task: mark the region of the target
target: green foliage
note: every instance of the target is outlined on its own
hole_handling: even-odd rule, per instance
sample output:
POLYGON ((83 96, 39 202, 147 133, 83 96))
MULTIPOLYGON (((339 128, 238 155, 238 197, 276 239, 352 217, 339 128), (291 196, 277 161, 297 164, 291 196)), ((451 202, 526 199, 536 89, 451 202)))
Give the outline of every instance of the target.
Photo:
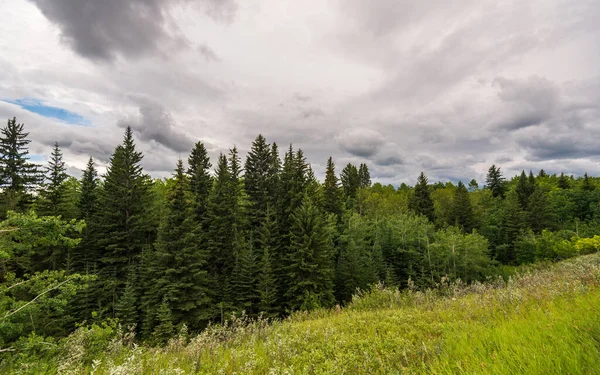
POLYGON ((416 213, 424 216, 433 222, 435 218, 435 213, 433 200, 431 198, 429 190, 427 177, 422 171, 419 176, 416 184, 414 190, 414 194, 410 202, 410 208, 416 213))
POLYGON ((0 130, 0 188, 2 191, 2 201, 3 205, 2 218, 7 211, 13 210, 24 211, 30 204, 32 199, 30 192, 40 184, 41 180, 41 175, 36 165, 29 162, 28 152, 28 146, 31 140, 27 139, 30 133, 24 133, 24 124, 17 124, 16 118, 8 120, 7 126, 0 130))
POLYGON ((323 207, 325 212, 337 215, 339 217, 341 216, 343 208, 341 198, 341 193, 339 185, 339 181, 335 173, 335 165, 332 158, 328 158, 327 165, 323 187, 323 207))
POLYGON ((505 193, 506 191, 505 180, 500 171, 500 167, 495 167, 497 166, 493 165, 489 168, 486 180, 486 186, 492 193, 492 197, 497 197, 504 198, 505 193))
POLYGON ((66 205, 67 191, 65 183, 68 177, 62 152, 57 142, 55 143, 46 171, 46 177, 47 183, 43 184, 40 193, 39 201, 37 209, 40 215, 47 216, 64 216, 66 205))

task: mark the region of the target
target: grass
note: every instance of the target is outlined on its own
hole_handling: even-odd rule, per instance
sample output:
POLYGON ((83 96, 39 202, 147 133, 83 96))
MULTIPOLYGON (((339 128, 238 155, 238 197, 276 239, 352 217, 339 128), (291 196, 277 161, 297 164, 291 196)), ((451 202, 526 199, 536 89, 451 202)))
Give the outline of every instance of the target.
POLYGON ((600 374, 600 255, 594 254, 573 259, 541 269, 525 271, 507 282, 497 280, 488 283, 468 285, 444 284, 438 290, 401 292, 378 287, 357 297, 347 308, 300 313, 280 322, 271 323, 236 319, 227 326, 214 326, 199 335, 190 338, 184 333, 163 348, 137 347, 128 335, 120 335, 93 357, 86 351, 93 331, 80 330, 65 342, 60 356, 41 364, 20 365, 23 373, 167 374, 487 374, 600 374))

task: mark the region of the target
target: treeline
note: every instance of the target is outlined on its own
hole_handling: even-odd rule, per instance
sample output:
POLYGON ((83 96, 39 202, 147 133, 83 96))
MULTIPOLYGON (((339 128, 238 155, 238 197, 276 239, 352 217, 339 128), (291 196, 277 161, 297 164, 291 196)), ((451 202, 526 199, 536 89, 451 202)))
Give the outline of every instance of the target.
POLYGON ((31 334, 60 336, 68 334, 78 323, 117 318, 125 326, 134 326, 140 338, 162 343, 184 324, 196 331, 243 311, 250 316, 281 317, 294 310, 329 307, 349 301, 355 291, 378 282, 403 287, 428 287, 448 278, 470 282, 503 273, 506 267, 539 260, 556 260, 599 249, 600 237, 592 237, 599 231, 600 195, 595 178, 528 173, 506 181, 496 166, 490 168, 484 189, 476 181, 432 184, 422 172, 414 187, 372 184, 367 164, 345 166, 338 177, 333 160, 328 159, 324 183, 318 182, 302 151, 289 146, 281 159, 278 147, 259 134, 243 162, 235 147, 212 163, 202 142, 196 143, 185 163, 178 160, 172 178, 152 180, 141 168, 142 154, 137 151, 131 129, 127 127, 122 143, 115 148, 104 176, 99 177, 91 157, 80 180, 67 176, 59 144, 55 145, 48 165, 43 171, 28 160, 28 133, 12 118, 0 136, 0 178, 2 213, 5 219, 0 226, 0 314, 5 317, 0 324, 2 345, 31 334))

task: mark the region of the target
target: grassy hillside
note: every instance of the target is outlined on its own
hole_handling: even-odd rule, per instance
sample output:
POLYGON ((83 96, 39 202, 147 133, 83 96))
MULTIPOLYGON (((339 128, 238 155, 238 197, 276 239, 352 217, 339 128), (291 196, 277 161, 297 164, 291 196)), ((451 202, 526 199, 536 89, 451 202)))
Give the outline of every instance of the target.
POLYGON ((226 327, 212 327, 200 335, 189 338, 185 333, 164 348, 147 348, 133 345, 129 333, 114 333, 111 327, 82 329, 61 344, 60 355, 28 365, 25 357, 17 367, 25 372, 119 374, 337 374, 463 373, 584 374, 600 373, 600 255, 595 254, 524 272, 506 283, 500 280, 476 285, 442 285, 439 290, 423 292, 411 291, 402 292, 377 288, 356 298, 348 308, 296 314, 284 321, 271 324, 237 319, 226 327), (106 346, 106 337, 114 337, 106 346))

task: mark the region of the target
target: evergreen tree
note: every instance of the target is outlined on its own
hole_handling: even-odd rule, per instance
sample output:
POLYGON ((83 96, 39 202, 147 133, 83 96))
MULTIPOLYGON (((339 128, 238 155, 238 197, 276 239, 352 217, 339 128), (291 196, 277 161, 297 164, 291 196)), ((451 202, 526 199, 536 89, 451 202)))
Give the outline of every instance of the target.
POLYGON ((274 192, 273 179, 271 175, 273 173, 271 149, 265 138, 260 134, 253 142, 245 164, 245 174, 244 176, 245 190, 248 196, 251 213, 251 227, 255 229, 258 227, 266 215, 267 207, 271 196, 274 192))
POLYGON ((467 233, 471 232, 474 226, 474 222, 473 211, 468 191, 465 185, 460 180, 455 191, 452 212, 453 223, 467 233))
POLYGON ((156 317, 158 324, 154 330, 154 338, 155 342, 163 344, 167 342, 174 335, 175 331, 175 327, 173 323, 172 313, 168 302, 165 298, 157 310, 156 317))
POLYGON ((292 226, 290 234, 289 264, 287 268, 288 283, 286 293, 289 308, 293 310, 307 310, 319 307, 329 307, 334 303, 333 288, 333 247, 331 237, 332 227, 309 197, 305 197, 301 206, 296 209, 292 215, 292 226))
POLYGON ((356 195, 361 183, 360 175, 356 167, 349 163, 342 171, 340 179, 342 184, 343 189, 346 199, 350 198, 352 199, 356 198, 356 195))
POLYGON ((323 207, 325 212, 334 214, 340 217, 342 213, 342 205, 340 193, 339 182, 337 177, 335 173, 335 166, 333 161, 330 156, 327 162, 327 167, 325 175, 325 179, 323 187, 323 207))
MULTIPOLYGON (((515 188, 518 198, 518 200, 522 210, 527 209, 529 198, 533 191, 532 187, 531 182, 527 177, 523 170, 518 180, 515 188)), ((534 181, 534 186, 535 188, 535 179, 534 181)))
POLYGON ((569 189, 570 187, 569 179, 565 176, 563 172, 562 171, 558 180, 557 185, 560 189, 569 189))
POLYGON ((134 266, 131 265, 125 287, 118 299, 115 306, 115 315, 123 326, 129 328, 137 325, 138 321, 138 295, 136 286, 137 282, 137 279, 134 266))
POLYGON ((544 190, 540 187, 536 187, 529 199, 527 211, 529 226, 535 233, 539 233, 552 225, 552 217, 544 190))
POLYGON ((491 190, 493 197, 499 197, 504 198, 506 190, 505 180, 500 171, 500 167, 496 168, 497 166, 493 165, 489 168, 486 180, 486 184, 487 188, 491 190))
POLYGON ((31 141, 27 138, 30 134, 24 132, 24 124, 16 124, 16 118, 9 119, 7 126, 0 130, 0 187, 4 204, 3 217, 7 210, 25 210, 31 202, 31 196, 29 192, 37 187, 41 181, 41 175, 36 165, 29 162, 28 152, 28 145, 31 141))
POLYGON ((510 192, 505 201, 503 210, 501 227, 502 245, 497 247, 497 259, 504 264, 513 264, 515 261, 515 243, 525 223, 525 214, 520 205, 518 194, 515 192, 510 192))
POLYGON ((418 178, 417 183, 414 188, 414 194, 410 202, 410 208, 416 213, 427 217, 430 221, 434 222, 434 205, 430 195, 428 184, 428 179, 422 171, 418 178))
POLYGON ((539 174, 538 172, 538 177, 543 178, 548 177, 548 176, 544 169, 540 169, 539 174))
POLYGON ((187 173, 189 176, 189 187, 191 191, 196 213, 196 217, 199 222, 202 223, 206 220, 207 212, 208 199, 212 185, 212 180, 209 171, 212 166, 206 149, 202 142, 197 142, 191 152, 188 158, 188 168, 187 173))
POLYGON ((97 226, 97 215, 99 207, 99 181, 98 176, 93 159, 90 157, 81 179, 81 192, 77 204, 79 214, 79 218, 85 220, 86 224, 82 234, 82 240, 74 252, 74 267, 77 272, 88 272, 92 268, 97 270, 98 254, 97 247, 98 239, 96 234, 97 226))
POLYGON ((240 246, 236 255, 235 263, 231 278, 231 285, 233 297, 233 301, 235 304, 235 310, 240 311, 244 311, 248 314, 253 315, 256 302, 258 298, 256 291, 257 287, 256 282, 256 257, 252 248, 253 247, 247 246, 240 246))
POLYGON ((64 216, 64 212, 66 207, 66 196, 67 192, 64 184, 68 177, 62 152, 56 141, 46 170, 48 183, 44 184, 40 194, 41 195, 38 213, 43 216, 64 216))
POLYGON ((108 307, 112 306, 116 296, 124 286, 126 279, 128 266, 137 263, 143 248, 152 244, 155 236, 155 226, 148 214, 148 209, 151 198, 149 191, 149 177, 144 174, 141 166, 142 154, 136 150, 131 128, 127 127, 122 145, 117 146, 110 160, 99 202, 97 234, 101 265, 100 271, 105 279, 105 285, 111 289, 111 293, 105 293, 108 307))
POLYGON ((81 192, 78 204, 79 212, 82 219, 88 221, 96 215, 98 209, 99 185, 98 175, 93 158, 89 158, 86 168, 83 172, 81 183, 81 192))
POLYGON ((358 170, 359 188, 367 188, 371 186, 371 184, 370 173, 367 165, 363 163, 361 163, 358 170))
POLYGON ((587 173, 585 173, 583 179, 581 187, 583 191, 591 191, 595 189, 595 187, 593 183, 589 177, 587 173))
POLYGON ((262 252, 258 265, 257 278, 258 311, 268 318, 276 317, 278 309, 277 304, 278 293, 276 276, 274 270, 273 259, 271 254, 275 252, 277 244, 275 236, 277 235, 277 229, 272 208, 268 207, 265 219, 261 225, 259 233, 259 248, 262 252))
POLYGON ((194 206, 189 204, 191 200, 191 193, 188 179, 184 172, 183 163, 179 159, 173 178, 173 183, 167 193, 167 208, 159 228, 157 240, 155 246, 156 259, 154 287, 146 289, 156 296, 161 296, 167 299, 171 311, 173 324, 179 324, 185 322, 194 328, 198 328, 211 317, 211 303, 207 265, 208 252, 200 246, 199 229, 195 219, 194 206))
POLYGON ((469 183, 469 188, 468 190, 472 192, 478 190, 479 188, 479 186, 476 180, 474 179, 472 179, 469 183))

